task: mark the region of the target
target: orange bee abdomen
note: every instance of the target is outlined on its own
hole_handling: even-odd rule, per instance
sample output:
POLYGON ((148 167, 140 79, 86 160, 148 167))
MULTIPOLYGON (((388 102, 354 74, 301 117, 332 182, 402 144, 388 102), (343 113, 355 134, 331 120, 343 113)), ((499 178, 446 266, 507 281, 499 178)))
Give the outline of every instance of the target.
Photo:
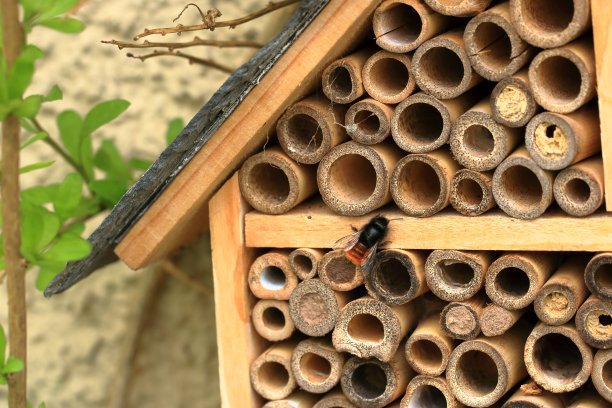
POLYGON ((359 266, 361 265, 365 255, 367 253, 368 249, 366 246, 358 242, 351 248, 345 251, 346 256, 354 265, 359 266))

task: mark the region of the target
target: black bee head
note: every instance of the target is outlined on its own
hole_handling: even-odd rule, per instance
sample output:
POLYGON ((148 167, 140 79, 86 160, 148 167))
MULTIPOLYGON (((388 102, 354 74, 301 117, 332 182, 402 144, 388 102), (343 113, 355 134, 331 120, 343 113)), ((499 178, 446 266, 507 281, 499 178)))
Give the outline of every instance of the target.
POLYGON ((382 215, 378 215, 370 220, 370 224, 376 225, 380 229, 385 231, 389 223, 389 221, 386 217, 382 215))

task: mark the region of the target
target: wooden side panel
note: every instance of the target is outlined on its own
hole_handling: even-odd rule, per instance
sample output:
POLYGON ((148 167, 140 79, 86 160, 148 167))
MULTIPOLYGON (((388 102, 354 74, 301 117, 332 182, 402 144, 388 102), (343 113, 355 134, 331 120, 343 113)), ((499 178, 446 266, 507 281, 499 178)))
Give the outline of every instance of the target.
MULTIPOLYGON (((449 210, 428 218, 415 218, 407 216, 396 209, 381 212, 394 221, 390 223, 387 247, 418 249, 510 250, 573 251, 612 251, 612 214, 601 212, 586 218, 574 218, 559 212, 545 215, 537 219, 528 221, 511 218, 498 210, 476 217, 466 217, 449 210)), ((247 213, 245 223, 246 244, 250 247, 302 247, 329 248, 340 238, 351 233, 351 224, 358 227, 366 223, 371 216, 357 217, 345 217, 334 214, 320 202, 298 206, 287 214, 272 216, 254 212, 247 213)))
POLYGON ((287 106, 312 91, 324 67, 330 62, 347 52, 370 28, 370 15, 381 0, 332 0, 301 35, 295 43, 251 92, 217 132, 183 170, 119 244, 114 252, 131 268, 136 269, 164 256, 187 241, 191 236, 184 231, 192 231, 198 212, 220 185, 242 162, 249 154, 262 145, 274 131, 273 127, 287 106))
POLYGON ((249 268, 255 257, 255 251, 245 247, 244 234, 244 216, 248 207, 241 197, 238 186, 238 178, 235 174, 210 201, 210 219, 213 271, 215 291, 215 306, 222 406, 229 408, 238 407, 253 408, 262 406, 262 399, 252 390, 249 377, 249 368, 252 362, 264 349, 265 344, 252 327, 250 313, 255 301, 248 288, 247 275, 249 268))
POLYGON ((612 1, 608 0, 591 0, 593 28, 597 73, 598 92, 601 129, 602 153, 604 164, 605 189, 606 193, 606 207, 607 211, 612 211, 612 1))

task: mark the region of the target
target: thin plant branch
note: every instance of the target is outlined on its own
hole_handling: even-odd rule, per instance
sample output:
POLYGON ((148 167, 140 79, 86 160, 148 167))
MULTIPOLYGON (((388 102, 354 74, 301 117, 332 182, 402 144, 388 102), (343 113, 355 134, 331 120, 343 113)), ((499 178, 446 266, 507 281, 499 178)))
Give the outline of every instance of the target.
POLYGON ((161 268, 170 275, 182 282, 190 286, 194 289, 203 294, 207 296, 214 296, 213 290, 206 285, 202 283, 195 279, 179 268, 173 263, 169 260, 164 260, 161 264, 161 268))
POLYGON ((213 68, 226 73, 230 74, 234 72, 233 68, 220 64, 212 60, 208 59, 204 59, 180 52, 181 51, 162 51, 156 50, 149 54, 137 55, 130 53, 127 54, 128 57, 138 59, 144 61, 151 58, 165 56, 169 56, 183 58, 188 60, 190 64, 195 63, 213 68))
POLYGON ((126 48, 140 49, 143 48, 166 48, 170 51, 189 47, 200 46, 210 46, 222 48, 229 47, 261 48, 263 45, 255 41, 245 40, 222 40, 202 39, 196 36, 192 41, 182 42, 151 42, 146 40, 142 43, 134 43, 126 41, 114 40, 103 40, 102 43, 107 44, 116 45, 119 50, 126 48))

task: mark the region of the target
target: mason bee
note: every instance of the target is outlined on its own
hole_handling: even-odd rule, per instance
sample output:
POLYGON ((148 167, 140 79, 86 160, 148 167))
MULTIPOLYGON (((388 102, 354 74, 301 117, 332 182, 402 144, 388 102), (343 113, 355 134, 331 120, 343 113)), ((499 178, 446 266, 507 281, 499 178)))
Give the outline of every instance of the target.
POLYGON ((334 249, 343 249, 348 260, 355 265, 361 268, 365 275, 373 265, 374 256, 378 246, 387 235, 389 220, 382 215, 377 215, 362 227, 358 230, 353 227, 355 232, 340 239, 334 245, 334 249))

